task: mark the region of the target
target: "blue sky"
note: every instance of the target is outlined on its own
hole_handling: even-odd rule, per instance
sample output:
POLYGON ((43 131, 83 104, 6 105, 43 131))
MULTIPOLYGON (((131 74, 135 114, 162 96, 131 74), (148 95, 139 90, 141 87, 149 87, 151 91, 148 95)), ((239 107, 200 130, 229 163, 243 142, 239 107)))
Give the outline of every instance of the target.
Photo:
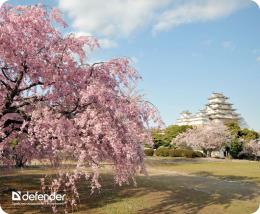
POLYGON ((229 97, 237 110, 245 119, 249 126, 256 130, 260 130, 260 37, 260 9, 250 0, 166 0, 159 1, 155 0, 134 0, 130 1, 122 0, 88 0, 82 1, 78 0, 34 1, 18 1, 10 0, 9 3, 16 4, 30 4, 38 2, 59 7, 63 12, 71 27, 67 30, 97 36, 101 41, 102 48, 94 52, 90 57, 91 61, 102 60, 115 57, 126 56, 132 59, 134 65, 142 76, 143 80, 140 84, 140 90, 159 110, 163 119, 167 125, 173 124, 183 110, 197 111, 207 103, 207 97, 213 92, 222 92, 229 97))

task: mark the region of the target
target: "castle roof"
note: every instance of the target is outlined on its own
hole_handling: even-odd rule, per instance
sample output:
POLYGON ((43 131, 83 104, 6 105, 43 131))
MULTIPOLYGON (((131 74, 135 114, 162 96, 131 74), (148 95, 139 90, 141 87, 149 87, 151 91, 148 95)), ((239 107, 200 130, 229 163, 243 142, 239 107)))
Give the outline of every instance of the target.
POLYGON ((240 121, 241 119, 240 114, 236 113, 236 109, 232 107, 233 104, 228 102, 229 98, 225 96, 221 93, 217 93, 215 92, 211 94, 212 95, 208 98, 209 102, 205 105, 205 107, 198 111, 199 112, 193 115, 191 112, 187 111, 183 111, 181 114, 181 118, 176 121, 181 124, 192 125, 205 124, 206 121, 217 119, 215 120, 224 120, 222 121, 231 120, 240 121))
POLYGON ((217 105, 223 105, 232 106, 233 104, 232 103, 222 102, 217 101, 215 102, 211 102, 207 104, 206 105, 206 106, 217 105))
POLYGON ((227 99, 229 98, 225 96, 221 93, 219 93, 213 92, 209 98, 208 97, 209 101, 211 99, 221 98, 223 99, 227 99))

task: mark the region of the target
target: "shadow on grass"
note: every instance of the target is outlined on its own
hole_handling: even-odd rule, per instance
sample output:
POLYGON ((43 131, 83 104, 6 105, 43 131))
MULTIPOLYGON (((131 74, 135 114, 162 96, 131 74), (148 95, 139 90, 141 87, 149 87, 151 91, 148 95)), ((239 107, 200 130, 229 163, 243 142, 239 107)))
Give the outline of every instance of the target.
MULTIPOLYGON (((219 205, 225 208, 228 208, 233 200, 239 200, 243 201, 247 200, 251 200, 260 195, 259 186, 254 182, 243 184, 239 182, 228 182, 224 180, 219 180, 213 177, 204 178, 197 176, 181 176, 161 175, 159 176, 151 176, 150 180, 151 180, 150 184, 147 184, 147 188, 151 191, 167 191, 168 195, 167 195, 161 200, 159 204, 155 205, 150 208, 141 210, 140 214, 141 213, 149 213, 153 214, 162 213, 173 213, 177 212, 184 213, 196 213, 200 210, 211 205, 219 205)), ((238 180, 242 178, 240 177, 235 179, 238 180)))
POLYGON ((235 175, 237 176, 231 175, 217 175, 214 173, 213 173, 206 171, 201 171, 197 172, 191 173, 191 175, 198 176, 200 176, 212 178, 216 178, 225 182, 241 182, 252 183, 256 183, 254 182, 260 183, 260 178, 256 176, 255 177, 250 175, 251 176, 241 176, 235 175))
POLYGON ((190 163, 195 164, 193 163, 210 162, 210 161, 219 162, 223 160, 213 160, 205 158, 189 158, 179 157, 181 158, 176 157, 172 158, 174 157, 146 157, 145 161, 147 165, 148 164, 156 165, 165 164, 177 164, 190 163))
MULTIPOLYGON (((219 205, 227 209, 233 200, 251 200, 257 197, 260 193, 259 188, 256 183, 252 182, 241 185, 241 182, 229 182, 216 177, 209 173, 201 172, 196 176, 170 175, 154 175, 145 177, 141 176, 137 178, 138 187, 128 186, 120 187, 113 185, 113 176, 108 174, 101 175, 101 182, 103 186, 100 193, 91 194, 87 182, 83 181, 79 184, 79 189, 81 200, 79 210, 82 213, 94 213, 93 210, 100 208, 101 210, 106 206, 120 202, 126 201, 129 199, 138 200, 137 198, 143 197, 145 202, 149 203, 149 205, 135 209, 130 212, 119 211, 116 213, 147 213, 151 214, 164 213, 195 213, 204 208, 211 205, 219 205)), ((51 209, 48 207, 21 206, 17 207, 12 206, 11 201, 11 190, 32 191, 39 191, 41 174, 31 174, 31 169, 28 174, 0 177, 1 189, 5 189, 0 194, 0 203, 4 210, 12 214, 37 213, 51 213, 51 209)), ((233 180, 242 181, 244 178, 234 176, 233 180)), ((100 213, 114 213, 112 211, 100 213)))
MULTIPOLYGON (((255 182, 247 183, 242 185, 238 182, 228 182, 224 180, 223 181, 215 178, 208 178, 196 176, 164 175, 154 175, 147 177, 138 177, 138 187, 136 188, 130 186, 121 188, 110 186, 108 184, 104 185, 104 188, 100 195, 95 195, 89 198, 81 201, 84 208, 83 210, 86 210, 90 208, 99 208, 104 206, 131 198, 139 198, 142 196, 146 197, 146 200, 150 202, 149 208, 144 208, 128 213, 150 213, 154 214, 161 213, 197 213, 198 211, 211 205, 218 205, 225 209, 229 207, 234 200, 238 200, 242 201, 251 200, 260 195, 259 187, 255 182), (158 195, 157 199, 150 197, 156 195, 150 193, 157 193, 158 195), (88 206, 84 205, 85 203, 89 204, 88 206)), ((235 179, 237 180, 241 178, 240 177, 235 179)), ((124 213, 123 211, 118 213, 124 213)))

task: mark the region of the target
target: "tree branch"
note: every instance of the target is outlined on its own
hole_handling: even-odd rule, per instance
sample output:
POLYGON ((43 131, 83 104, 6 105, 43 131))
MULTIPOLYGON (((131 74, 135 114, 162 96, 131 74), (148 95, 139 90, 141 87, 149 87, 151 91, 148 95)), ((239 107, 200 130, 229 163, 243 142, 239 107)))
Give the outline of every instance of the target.
POLYGON ((18 105, 14 106, 13 107, 13 108, 17 108, 17 109, 25 106, 28 105, 32 104, 32 102, 37 102, 45 100, 42 98, 44 97, 38 97, 34 96, 36 97, 31 97, 32 100, 28 101, 26 101, 18 105))
POLYGON ((7 67, 2 67, 1 70, 5 78, 10 81, 14 83, 15 83, 15 80, 13 80, 6 74, 4 70, 10 69, 7 67))
POLYGON ((39 81, 38 82, 30 84, 29 86, 22 88, 18 90, 20 92, 28 90, 33 87, 37 86, 38 85, 43 85, 43 82, 39 81))
POLYGON ((12 91, 12 88, 6 83, 4 81, 0 79, 0 82, 5 86, 7 90, 12 91))

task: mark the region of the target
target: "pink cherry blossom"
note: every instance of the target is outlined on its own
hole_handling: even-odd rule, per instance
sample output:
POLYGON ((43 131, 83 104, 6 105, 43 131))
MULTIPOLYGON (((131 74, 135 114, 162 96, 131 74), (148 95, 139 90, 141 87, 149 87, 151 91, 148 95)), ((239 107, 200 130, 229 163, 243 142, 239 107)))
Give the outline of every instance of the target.
POLYGON ((8 162, 8 158, 19 153, 27 162, 33 159, 48 160, 55 166, 60 166, 65 159, 73 160, 78 164, 74 172, 63 170, 55 181, 50 181, 51 191, 58 191, 65 188, 76 196, 71 198, 71 206, 75 206, 78 195, 76 188, 76 182, 83 176, 88 179, 93 190, 101 187, 99 180, 99 169, 104 161, 112 163, 115 174, 115 182, 121 185, 132 180, 137 172, 145 173, 143 149, 144 143, 152 142, 149 130, 149 124, 162 124, 161 120, 156 109, 136 93, 138 86, 138 82, 141 78, 126 58, 112 59, 108 61, 91 64, 86 63, 87 57, 85 51, 86 45, 92 49, 99 46, 97 40, 91 37, 77 37, 72 34, 64 36, 55 26, 59 24, 67 26, 56 9, 49 12, 42 6, 21 6, 15 7, 4 5, 0 10, 0 147, 0 158, 3 163, 8 162), (10 147, 10 142, 16 138, 18 143, 16 147, 10 147), (93 170, 87 174, 85 172, 85 168, 93 170))
POLYGON ((231 138, 231 134, 228 130, 227 126, 220 122, 212 122, 207 125, 194 127, 190 129, 185 132, 180 134, 174 139, 172 143, 178 145, 178 146, 185 145, 193 148, 193 149, 206 151, 209 154, 213 151, 221 149, 224 146, 229 142, 231 138))
POLYGON ((256 156, 260 156, 260 141, 258 140, 254 140, 250 141, 251 142, 245 144, 245 146, 244 150, 251 153, 252 154, 256 156))

